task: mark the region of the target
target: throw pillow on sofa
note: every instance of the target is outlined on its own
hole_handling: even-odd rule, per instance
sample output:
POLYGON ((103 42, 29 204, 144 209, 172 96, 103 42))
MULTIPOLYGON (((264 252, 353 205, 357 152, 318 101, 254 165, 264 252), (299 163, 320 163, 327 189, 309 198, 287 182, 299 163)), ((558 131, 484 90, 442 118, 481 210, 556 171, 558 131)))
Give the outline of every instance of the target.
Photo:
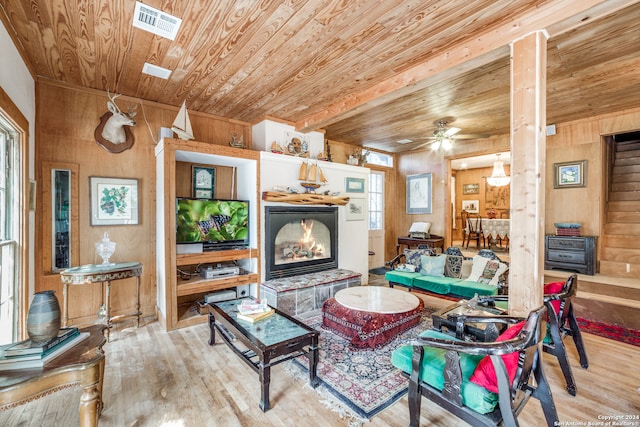
POLYGON ((430 249, 405 249, 404 253, 405 257, 405 263, 410 264, 416 266, 415 271, 420 271, 421 267, 421 256, 430 256, 436 254, 430 249))
POLYGON ((451 255, 447 254, 446 256, 446 260, 444 268, 444 276, 454 278, 462 278, 462 273, 464 257, 462 256, 451 255))
POLYGON ((479 281, 489 260, 490 259, 477 255, 473 257, 473 263, 472 267, 471 272, 467 280, 477 282, 479 281))
POLYGON ((430 256, 426 256, 422 255, 421 258, 421 266, 420 273, 428 276, 443 277, 447 255, 430 256))
POLYGON ((473 264, 470 276, 467 280, 494 286, 498 286, 499 277, 507 270, 508 265, 499 261, 490 259, 476 254, 473 259, 473 264))

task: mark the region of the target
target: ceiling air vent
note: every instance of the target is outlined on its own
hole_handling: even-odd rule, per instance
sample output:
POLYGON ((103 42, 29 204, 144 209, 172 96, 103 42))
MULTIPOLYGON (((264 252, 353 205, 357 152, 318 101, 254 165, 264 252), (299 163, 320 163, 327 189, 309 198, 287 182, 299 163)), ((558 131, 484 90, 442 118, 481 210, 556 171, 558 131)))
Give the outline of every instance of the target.
POLYGON ((143 29, 152 33, 169 39, 174 41, 182 21, 181 19, 168 14, 164 12, 144 4, 140 2, 136 2, 133 22, 133 26, 143 29))
POLYGON ((165 80, 169 78, 172 72, 171 70, 151 64, 145 62, 143 66, 142 72, 149 75, 160 78, 165 79, 165 80))

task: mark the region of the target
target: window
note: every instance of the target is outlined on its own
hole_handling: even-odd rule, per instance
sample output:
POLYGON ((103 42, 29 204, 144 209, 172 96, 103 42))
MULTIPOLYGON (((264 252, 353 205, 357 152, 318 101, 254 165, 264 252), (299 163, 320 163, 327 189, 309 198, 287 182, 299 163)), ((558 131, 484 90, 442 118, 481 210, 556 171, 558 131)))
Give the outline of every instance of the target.
POLYGON ((372 171, 369 178, 369 230, 383 230, 383 209, 384 173, 372 171))
POLYGON ((366 158, 367 163, 376 165, 389 167, 393 167, 393 159, 392 155, 387 154, 373 151, 369 151, 366 158))
POLYGON ((19 268, 19 239, 21 227, 19 176, 19 161, 18 132, 0 113, 0 344, 14 341, 18 336, 18 315, 20 290, 18 286, 19 268))

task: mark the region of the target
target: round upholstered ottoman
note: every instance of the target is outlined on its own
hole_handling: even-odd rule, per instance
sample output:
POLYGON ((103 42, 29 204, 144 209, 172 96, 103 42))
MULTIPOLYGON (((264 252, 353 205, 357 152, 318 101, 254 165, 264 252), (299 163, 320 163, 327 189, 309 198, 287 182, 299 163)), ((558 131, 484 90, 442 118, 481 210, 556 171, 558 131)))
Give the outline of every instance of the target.
POLYGON ((400 333, 417 325, 421 320, 424 304, 422 300, 409 292, 391 288, 374 286, 357 286, 338 291, 333 298, 328 299, 323 305, 323 326, 344 338, 349 340, 355 348, 380 348, 400 333))

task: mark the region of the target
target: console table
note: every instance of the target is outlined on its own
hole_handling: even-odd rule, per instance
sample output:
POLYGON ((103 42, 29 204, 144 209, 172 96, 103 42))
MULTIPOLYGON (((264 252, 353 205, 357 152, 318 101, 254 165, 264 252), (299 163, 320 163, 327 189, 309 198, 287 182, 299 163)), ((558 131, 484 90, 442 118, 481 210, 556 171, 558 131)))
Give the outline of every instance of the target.
POLYGON ((400 254, 400 248, 403 244, 409 248, 413 246, 424 245, 428 246, 434 249, 438 247, 442 249, 444 245, 444 237, 431 234, 430 238, 424 239, 419 238, 403 237, 398 237, 397 242, 397 254, 400 254))
POLYGON ((68 285, 80 285, 94 283, 101 283, 104 291, 104 285, 106 282, 106 290, 104 304, 107 329, 107 340, 109 340, 110 330, 113 320, 120 318, 136 316, 137 320, 137 328, 140 324, 140 315, 142 314, 140 310, 140 277, 142 273, 142 264, 138 262, 128 262, 124 263, 115 263, 107 265, 92 264, 66 269, 60 273, 63 284, 63 303, 62 326, 66 328, 68 320, 68 285), (112 281, 124 279, 133 277, 136 277, 136 310, 134 313, 112 317, 110 314, 110 289, 112 281))
POLYGON ((82 341, 48 362, 42 368, 26 369, 19 369, 0 372, 0 410, 6 410, 42 397, 56 391, 73 386, 80 385, 83 390, 80 400, 80 427, 94 427, 98 425, 98 419, 103 407, 102 392, 105 358, 102 348, 106 341, 103 332, 105 325, 94 325, 80 330, 89 333, 89 337, 82 341))

